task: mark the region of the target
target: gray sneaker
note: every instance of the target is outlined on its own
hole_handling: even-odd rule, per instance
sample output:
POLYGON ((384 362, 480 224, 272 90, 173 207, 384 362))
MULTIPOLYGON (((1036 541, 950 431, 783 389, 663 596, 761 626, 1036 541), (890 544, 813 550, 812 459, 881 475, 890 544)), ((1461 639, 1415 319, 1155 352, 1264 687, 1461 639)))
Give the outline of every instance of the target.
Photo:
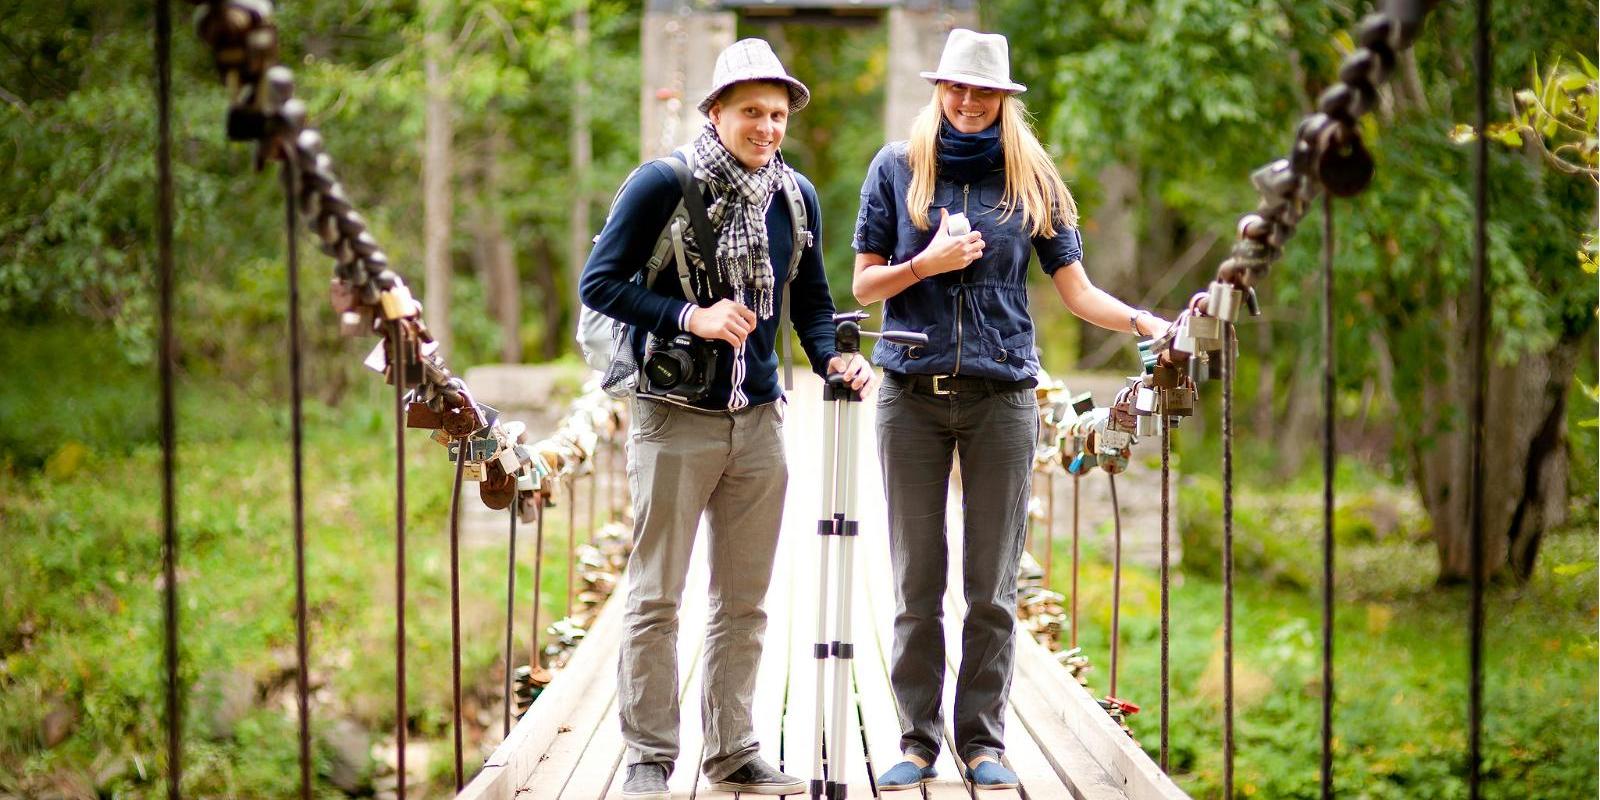
POLYGON ((758 756, 723 779, 713 783, 711 789, 765 795, 784 795, 797 794, 805 791, 806 784, 802 780, 780 772, 769 765, 758 756))
POLYGON ((622 797, 632 800, 669 800, 667 781, 668 770, 665 764, 651 762, 635 764, 628 767, 627 777, 622 787, 622 797))

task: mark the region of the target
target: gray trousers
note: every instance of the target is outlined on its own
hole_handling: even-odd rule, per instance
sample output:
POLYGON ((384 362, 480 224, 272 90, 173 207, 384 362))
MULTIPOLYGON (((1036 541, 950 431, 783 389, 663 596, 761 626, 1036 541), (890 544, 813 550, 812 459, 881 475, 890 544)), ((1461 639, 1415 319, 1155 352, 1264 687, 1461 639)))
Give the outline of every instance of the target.
POLYGON ((913 392, 888 375, 878 394, 877 433, 889 519, 889 535, 897 601, 891 673, 902 729, 901 750, 933 763, 940 749, 945 655, 943 600, 947 585, 946 504, 953 455, 959 457, 963 484, 963 589, 968 608, 961 632, 962 651, 955 692, 954 735, 956 754, 964 764, 981 754, 997 756, 1004 751, 1004 710, 1013 671, 1017 575, 1025 536, 1033 450, 1039 423, 1034 390, 967 392, 941 396, 913 392))
POLYGON ((703 771, 710 780, 721 780, 759 754, 752 723, 752 704, 766 621, 763 605, 772 573, 787 484, 787 469, 781 431, 782 401, 731 412, 702 412, 651 399, 634 399, 628 474, 635 506, 634 543, 627 570, 626 634, 619 661, 618 702, 628 765, 649 762, 664 763, 670 771, 679 753, 679 667, 677 663, 678 612, 701 514, 707 515, 710 582, 701 703, 704 739, 703 771))

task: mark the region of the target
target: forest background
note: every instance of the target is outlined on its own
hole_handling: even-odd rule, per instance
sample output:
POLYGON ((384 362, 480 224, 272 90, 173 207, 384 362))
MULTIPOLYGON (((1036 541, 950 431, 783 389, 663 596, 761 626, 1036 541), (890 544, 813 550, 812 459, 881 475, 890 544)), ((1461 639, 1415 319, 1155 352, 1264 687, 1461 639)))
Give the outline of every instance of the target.
MULTIPOLYGON (((0 406, 0 626, 0 793, 145 796, 159 789, 159 695, 155 451, 152 17, 143 5, 0 0, 0 348, 10 372, 0 406)), ((572 359, 574 257, 639 154, 640 4, 591 0, 384 4, 349 0, 281 5, 281 47, 353 200, 448 337, 451 365, 572 359)), ((1342 673, 1340 775, 1362 797, 1458 797, 1464 747, 1465 294, 1471 260, 1470 147, 1457 126, 1472 119, 1469 10, 1445 2, 1362 128, 1379 166, 1370 191, 1338 206, 1339 435, 1342 673)), ((1489 497, 1493 564, 1488 775, 1500 796, 1594 796, 1596 779, 1596 338, 1594 115, 1595 8, 1589 3, 1549 0, 1496 8, 1494 120, 1521 118, 1520 90, 1576 110, 1578 125, 1497 129, 1491 176, 1492 358, 1489 497)), ((1366 5, 1287 0, 1040 3, 1002 0, 981 4, 983 28, 1007 33, 1027 106, 1085 212, 1086 264, 1099 285, 1170 315, 1210 277, 1239 214, 1255 205, 1248 172, 1286 150, 1295 123, 1335 73, 1366 5)), ((198 615, 214 603, 229 612, 185 643, 190 685, 233 671, 263 676, 292 635, 284 575, 261 575, 259 564, 285 564, 284 512, 263 506, 287 493, 284 258, 278 185, 223 135, 225 97, 196 38, 179 29, 174 64, 185 535, 193 552, 198 615)), ((1243 663, 1258 680, 1242 715, 1241 776, 1265 797, 1312 796, 1316 783, 1315 554, 1318 543, 1320 217, 1311 215, 1261 290, 1265 315, 1243 325, 1239 388, 1243 663)), ((369 576, 383 556, 383 394, 321 301, 306 303, 316 471, 340 492, 334 511, 314 516, 313 541, 326 548, 318 633, 330 666, 350 674, 320 734, 319 769, 327 792, 340 739, 381 736, 393 720, 380 626, 385 589, 369 576)), ((766 36, 818 100, 793 120, 783 151, 822 193, 827 264, 838 305, 849 308, 850 239, 863 169, 887 135, 882 126, 887 44, 883 28, 745 22, 740 34, 766 36)), ((1210 421, 1180 439, 1186 580, 1174 601, 1189 620, 1176 633, 1175 777, 1199 797, 1216 792, 1217 393, 1203 391, 1210 421)), ((242 717, 191 734, 197 793, 280 797, 292 783, 292 719, 264 691, 242 717)), ((1037 306, 1046 368, 1069 383, 1077 369, 1132 369, 1127 339, 1082 328, 1053 303, 1041 278, 1037 306)), ((412 465, 415 513, 437 519, 446 501, 441 460, 412 465)), ((417 737, 445 734, 449 700, 435 687, 414 687, 417 737)), ((354 790, 371 792, 383 758, 377 743, 354 790)), ((1130 643, 1151 641, 1154 615, 1132 613, 1130 643)), ((1129 682, 1154 679, 1153 663, 1131 660, 1129 682)), ((1125 596, 1149 611, 1149 581, 1125 596)), ((495 649, 468 651, 488 676, 495 649)), ((326 266, 306 248, 306 281, 326 266)), ((1151 714, 1135 723, 1149 746, 1151 714)), ((417 658, 441 664, 438 645, 417 658)))

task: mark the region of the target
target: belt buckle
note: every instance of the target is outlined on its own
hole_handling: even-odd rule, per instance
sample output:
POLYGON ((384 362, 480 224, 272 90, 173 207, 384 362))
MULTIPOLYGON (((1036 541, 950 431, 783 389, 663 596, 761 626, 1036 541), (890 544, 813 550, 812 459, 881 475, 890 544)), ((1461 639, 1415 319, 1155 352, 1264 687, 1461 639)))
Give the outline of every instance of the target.
POLYGON ((945 379, 952 377, 948 375, 932 375, 932 390, 934 395, 948 395, 952 394, 952 390, 948 389, 942 387, 941 382, 945 379))

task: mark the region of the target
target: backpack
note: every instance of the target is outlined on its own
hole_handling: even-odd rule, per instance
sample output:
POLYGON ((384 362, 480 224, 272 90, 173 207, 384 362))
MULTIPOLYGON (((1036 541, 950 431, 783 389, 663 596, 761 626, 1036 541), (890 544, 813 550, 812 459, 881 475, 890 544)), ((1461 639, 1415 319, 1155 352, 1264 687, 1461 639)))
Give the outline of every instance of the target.
MULTIPOLYGON (((685 251, 683 232, 692 225, 697 228, 697 241, 709 242, 714 253, 716 239, 710 228, 703 201, 703 183, 693 178, 694 153, 691 147, 683 146, 674 151, 676 155, 656 159, 672 169, 685 191, 661 232, 643 269, 633 279, 647 288, 652 288, 669 261, 677 263, 677 272, 685 297, 698 304, 701 297, 714 296, 698 286, 696 277, 713 271, 692 269, 685 251)), ((602 388, 613 397, 625 397, 635 391, 638 365, 632 351, 630 326, 583 305, 580 310, 576 337, 585 360, 591 368, 602 373, 602 388)), ((785 386, 792 389, 792 347, 789 332, 789 284, 793 282, 803 250, 814 245, 802 194, 792 171, 785 170, 781 190, 789 211, 794 240, 785 278, 785 290, 780 313, 780 338, 783 350, 785 386)), ((618 189, 607 215, 608 223, 624 188, 647 164, 634 169, 618 189)))

